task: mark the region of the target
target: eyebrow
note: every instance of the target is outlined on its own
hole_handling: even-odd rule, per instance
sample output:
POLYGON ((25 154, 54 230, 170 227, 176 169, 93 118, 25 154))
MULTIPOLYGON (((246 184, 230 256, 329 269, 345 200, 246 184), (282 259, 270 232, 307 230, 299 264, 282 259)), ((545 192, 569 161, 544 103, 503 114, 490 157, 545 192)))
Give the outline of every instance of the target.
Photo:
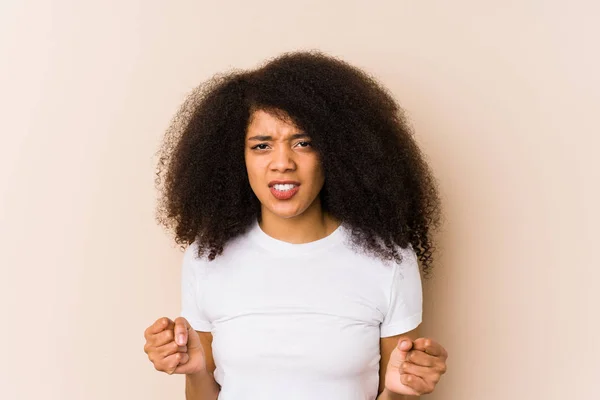
MULTIPOLYGON (((248 138, 248 141, 253 141, 251 140, 258 141, 269 141, 273 140, 272 136, 264 135, 258 135, 248 138)), ((302 138, 309 138, 309 135, 306 133, 298 133, 290 136, 290 140, 292 140, 302 138)))

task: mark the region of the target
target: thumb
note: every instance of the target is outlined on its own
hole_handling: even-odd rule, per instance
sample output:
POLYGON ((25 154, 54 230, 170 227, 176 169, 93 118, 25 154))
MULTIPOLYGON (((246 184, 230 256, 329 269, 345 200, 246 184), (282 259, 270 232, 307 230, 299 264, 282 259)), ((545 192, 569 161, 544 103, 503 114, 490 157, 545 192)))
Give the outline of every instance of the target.
POLYGON ((398 354, 399 361, 405 361, 408 353, 413 347, 413 342, 409 339, 405 338, 401 338, 403 339, 400 339, 397 346, 398 354))
POLYGON ((187 344, 188 340, 188 331, 191 327, 189 323, 186 319, 182 317, 177 317, 174 322, 174 333, 175 341, 179 346, 183 346, 187 344))

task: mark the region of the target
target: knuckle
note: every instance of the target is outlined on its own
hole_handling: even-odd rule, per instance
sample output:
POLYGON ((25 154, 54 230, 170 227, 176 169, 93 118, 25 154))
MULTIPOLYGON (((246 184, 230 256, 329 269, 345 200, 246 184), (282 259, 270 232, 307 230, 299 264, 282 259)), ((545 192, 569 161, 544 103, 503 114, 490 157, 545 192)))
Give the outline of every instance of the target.
POLYGON ((153 340, 149 340, 145 343, 144 348, 145 352, 148 353, 152 351, 155 345, 153 340))
POLYGON ((421 364, 421 358, 420 354, 416 351, 413 351, 407 355, 407 359, 408 359, 412 362, 417 364, 421 364))

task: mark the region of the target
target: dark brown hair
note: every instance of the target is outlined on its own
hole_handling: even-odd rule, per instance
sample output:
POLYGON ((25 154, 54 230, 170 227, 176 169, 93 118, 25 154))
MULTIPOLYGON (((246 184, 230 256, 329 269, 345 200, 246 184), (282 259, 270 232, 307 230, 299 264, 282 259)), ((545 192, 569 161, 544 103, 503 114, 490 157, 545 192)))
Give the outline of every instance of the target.
POLYGON ((324 186, 320 194, 323 210, 351 226, 353 243, 362 249, 384 259, 402 259, 396 247, 406 248, 411 243, 426 276, 431 268, 434 250, 432 232, 440 223, 440 203, 435 181, 416 143, 402 111, 387 90, 366 73, 336 58, 315 51, 287 53, 268 61, 259 68, 247 71, 235 71, 215 76, 194 90, 173 120, 160 150, 156 183, 161 194, 157 215, 158 221, 174 232, 176 242, 182 245, 197 241, 199 254, 212 260, 222 253, 228 241, 246 232, 260 213, 260 204, 250 187, 244 161, 244 138, 251 111, 257 109, 282 112, 294 122, 298 128, 309 134, 322 162, 325 178, 324 186))

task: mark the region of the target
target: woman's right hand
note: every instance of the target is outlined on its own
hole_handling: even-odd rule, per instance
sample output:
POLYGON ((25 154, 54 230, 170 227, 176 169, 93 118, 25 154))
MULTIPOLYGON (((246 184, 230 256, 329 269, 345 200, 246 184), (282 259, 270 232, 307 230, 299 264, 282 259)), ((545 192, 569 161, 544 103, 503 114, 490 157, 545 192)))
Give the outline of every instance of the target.
POLYGON ((146 329, 144 335, 146 342, 144 346, 144 350, 150 360, 153 364, 156 370, 165 372, 169 374, 193 374, 206 371, 206 365, 204 353, 198 334, 190 325, 186 319, 182 317, 178 317, 173 321, 166 317, 159 319, 146 329))

